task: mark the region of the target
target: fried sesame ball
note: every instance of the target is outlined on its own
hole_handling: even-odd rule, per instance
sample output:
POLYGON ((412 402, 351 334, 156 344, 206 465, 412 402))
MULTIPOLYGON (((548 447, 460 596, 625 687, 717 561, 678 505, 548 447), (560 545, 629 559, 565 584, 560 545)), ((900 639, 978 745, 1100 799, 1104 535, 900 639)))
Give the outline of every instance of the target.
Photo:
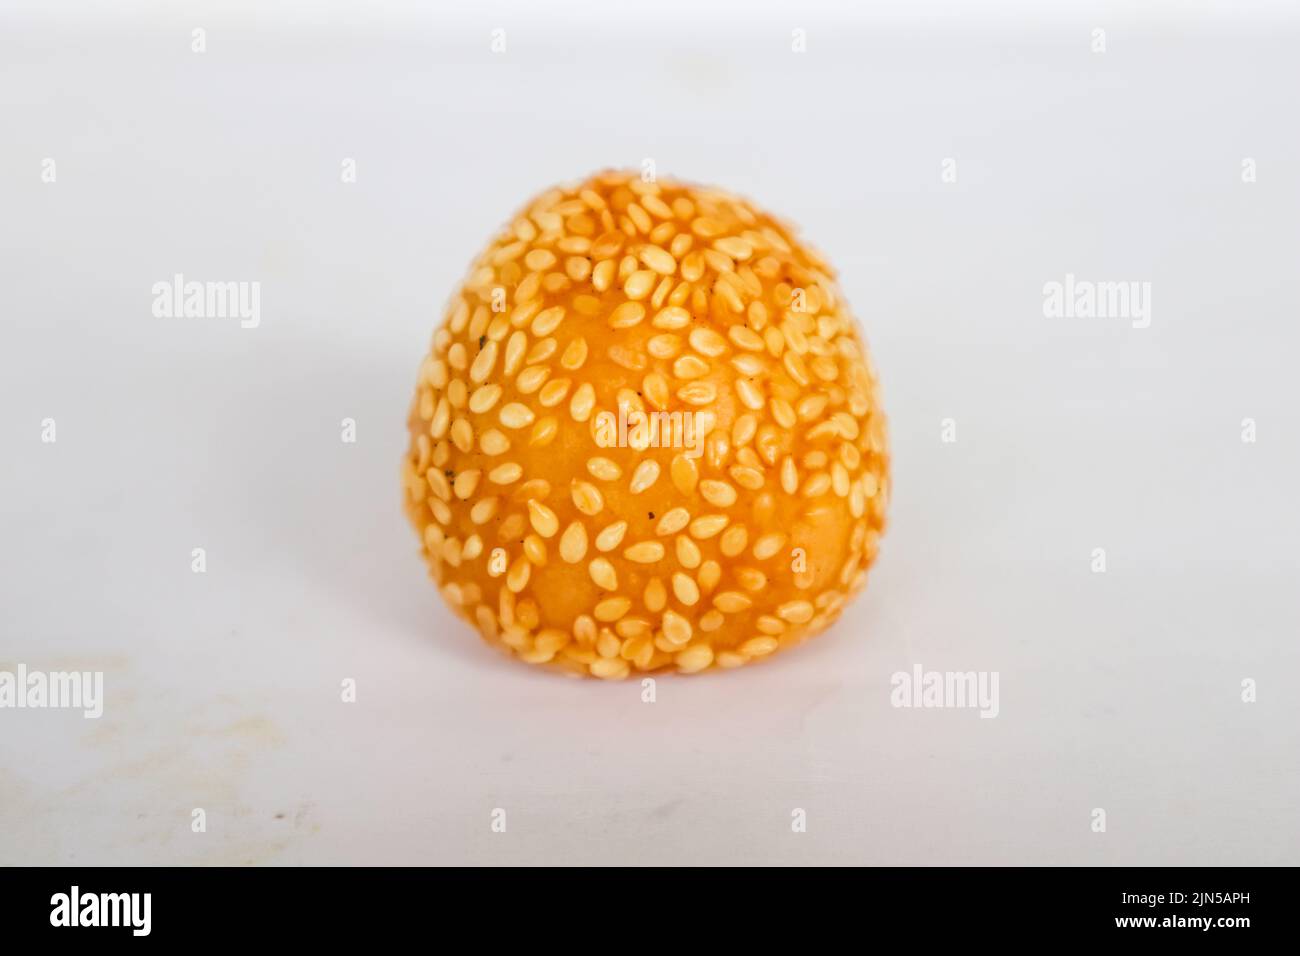
POLYGON ((453 297, 422 364, 409 417, 410 446, 402 467, 405 508, 420 537, 432 578, 449 604, 490 642, 525 662, 609 680, 660 670, 692 673, 758 662, 828 627, 863 584, 883 531, 889 488, 887 434, 876 373, 830 266, 784 222, 728 192, 623 172, 607 172, 539 195, 493 238, 453 297))

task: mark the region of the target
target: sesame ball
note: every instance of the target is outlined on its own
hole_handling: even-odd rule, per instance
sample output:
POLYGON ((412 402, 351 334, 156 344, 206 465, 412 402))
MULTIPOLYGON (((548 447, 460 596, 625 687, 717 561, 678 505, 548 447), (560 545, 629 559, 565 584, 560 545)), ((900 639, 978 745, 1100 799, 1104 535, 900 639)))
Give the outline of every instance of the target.
POLYGON ((889 487, 887 435, 876 373, 830 266, 780 220, 726 191, 608 171, 538 196, 493 238, 451 300, 422 365, 409 419, 410 444, 402 469, 405 508, 421 539, 431 576, 452 608, 491 642, 523 661, 608 680, 664 670, 691 673, 761 661, 825 629, 863 586, 884 526, 889 487))

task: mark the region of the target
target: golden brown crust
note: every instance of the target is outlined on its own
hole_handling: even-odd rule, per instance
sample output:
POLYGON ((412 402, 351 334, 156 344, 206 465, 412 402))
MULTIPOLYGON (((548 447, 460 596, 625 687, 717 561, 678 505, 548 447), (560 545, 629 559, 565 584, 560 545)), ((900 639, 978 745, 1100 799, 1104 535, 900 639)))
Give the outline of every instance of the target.
POLYGON ((608 171, 537 197, 485 250, 454 297, 423 364, 409 420, 411 444, 403 465, 404 503, 444 597, 487 638, 525 661, 610 679, 667 668, 691 672, 760 660, 825 628, 863 585, 884 527, 889 485, 887 434, 875 372, 829 266, 781 221, 722 191, 608 171))

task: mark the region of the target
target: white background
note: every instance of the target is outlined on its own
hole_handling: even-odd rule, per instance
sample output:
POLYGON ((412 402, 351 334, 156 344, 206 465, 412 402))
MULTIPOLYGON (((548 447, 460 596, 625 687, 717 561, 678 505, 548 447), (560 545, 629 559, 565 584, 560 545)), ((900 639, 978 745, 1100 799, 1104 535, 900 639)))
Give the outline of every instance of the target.
POLYGON ((0 667, 103 670, 105 714, 0 709, 0 863, 555 863, 1300 864, 1300 649, 1297 642, 1300 289, 1300 22, 1286 7, 1256 4, 804 3, 60 4, 7 0, 0 17, 0 667), (642 704, 639 683, 572 682, 498 657, 441 606, 400 510, 399 464, 416 370, 446 299, 477 250, 522 201, 550 184, 652 157, 661 173, 729 187, 790 218, 835 262, 882 372, 895 452, 892 523, 866 593, 828 634, 759 668, 658 682, 657 703, 642 704), (999 672, 1000 715, 890 707, 890 674, 923 668, 999 672), (194 280, 261 282, 262 322, 153 318, 151 285, 179 272, 194 280), (1045 319, 1042 286, 1066 276, 1153 284, 1150 328, 1121 319, 1045 319), (357 419, 357 444, 340 442, 341 419, 357 419), (190 573, 194 547, 207 549, 207 574, 190 573), (190 52, 193 28, 207 29, 207 53, 190 52), (358 681, 357 703, 340 702, 342 679, 358 681), (507 810, 507 833, 490 832, 492 809, 507 810), (957 159, 958 183, 940 181, 944 158, 957 159), (207 810, 208 833, 190 832, 195 807, 207 810), (506 53, 489 52, 492 29, 506 30, 506 53), (807 30, 807 53, 791 53, 793 29, 807 30), (791 833, 793 809, 807 811, 807 833, 791 833), (56 419, 57 443, 41 443, 44 418, 56 419), (957 442, 940 442, 942 419, 956 421, 957 442), (1256 160, 1258 182, 1242 183, 1243 158, 1256 160), (1107 811, 1107 832, 1091 832, 1093 808, 1107 811), (1258 682, 1258 702, 1241 702, 1245 678, 1258 682), (1242 419, 1257 421, 1258 441, 1242 442, 1242 419), (43 159, 56 160, 57 182, 41 182, 43 159))

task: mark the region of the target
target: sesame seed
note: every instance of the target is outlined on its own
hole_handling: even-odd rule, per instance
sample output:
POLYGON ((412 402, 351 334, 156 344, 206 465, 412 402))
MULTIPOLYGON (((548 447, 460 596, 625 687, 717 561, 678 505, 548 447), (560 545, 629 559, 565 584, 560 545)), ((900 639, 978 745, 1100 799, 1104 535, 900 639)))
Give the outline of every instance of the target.
POLYGON ((674 214, 672 209, 661 199, 657 195, 649 194, 641 197, 641 205, 654 216, 663 219, 668 219, 672 218, 674 214))
POLYGON ((576 617, 572 628, 574 637, 579 643, 589 645, 595 642, 597 635, 597 628, 594 620, 590 615, 583 614, 576 617))
POLYGON ((582 367, 588 354, 588 346, 585 339, 580 336, 570 341, 560 359, 561 366, 570 371, 576 371, 582 367))
POLYGON ((535 336, 548 336, 558 327, 565 317, 565 311, 563 307, 557 306, 540 311, 532 321, 531 330, 535 336))
POLYGON ((470 379, 476 384, 484 382, 490 374, 495 363, 497 355, 497 344, 489 341, 478 354, 470 368, 470 379))
POLYGON ((792 495, 798 490, 798 472, 793 460, 789 455, 782 460, 780 472, 780 479, 782 488, 787 494, 792 495))
POLYGON ((616 275, 616 263, 612 258, 599 262, 592 270, 592 286, 598 292, 605 292, 611 287, 616 275))
POLYGON ((653 223, 646 211, 639 204, 633 203, 628 205, 626 211, 628 216, 634 224, 638 232, 643 233, 647 233, 652 229, 653 223))
POLYGON ((495 383, 482 385, 469 396, 468 406, 471 412, 478 414, 483 414, 489 411, 499 399, 502 393, 502 387, 495 383))
POLYGON ((668 383, 664 376, 657 373, 652 373, 643 378, 642 390, 647 400, 656 408, 662 410, 666 408, 669 400, 669 388, 668 383))
POLYGON ((684 507, 678 507, 670 510, 661 517, 655 529, 656 534, 663 536, 672 535, 684 528, 690 520, 690 513, 684 507))
POLYGON ((544 479, 534 478, 526 481, 514 491, 513 500, 517 502, 523 502, 531 497, 540 500, 544 500, 549 496, 551 489, 549 482, 544 479))
POLYGON ((809 395, 800 400, 796 410, 800 420, 806 422, 815 420, 821 416, 829 400, 828 396, 823 394, 809 395))
POLYGON ((692 537, 702 541, 713 537, 720 533, 730 520, 726 514, 710 514, 698 517, 690 523, 690 533, 692 537))
POLYGON ((753 255, 753 247, 743 239, 739 237, 728 236, 715 240, 713 247, 733 259, 740 261, 748 260, 753 255))
POLYGON ((518 391, 523 394, 531 394, 539 389, 549 376, 551 369, 546 366, 530 366, 522 371, 516 379, 515 385, 518 391))
POLYGON ((544 505, 534 499, 529 499, 527 503, 531 524, 538 533, 545 537, 552 537, 558 532, 558 520, 554 512, 544 505))
POLYGON ((784 534, 779 532, 764 535, 755 542, 752 551, 754 557, 759 560, 765 560, 774 556, 784 544, 786 539, 784 534))
POLYGON ((546 628, 539 632, 535 640, 535 648, 539 651, 554 654, 569 644, 572 639, 570 634, 557 628, 546 628))
POLYGON ((710 239, 725 234, 726 226, 716 220, 705 216, 699 216, 691 224, 691 231, 697 236, 704 239, 710 239))
POLYGON ((693 632, 690 622, 684 617, 671 610, 666 610, 663 615, 662 622, 663 637, 674 647, 687 644, 693 636, 693 632))
POLYGON ((805 483, 801 492, 802 496, 806 498, 813 498, 824 494, 831 488, 832 480, 830 475, 825 471, 812 474, 805 483))
POLYGON ((609 560, 603 557, 599 557, 592 560, 588 566, 591 579, 599 587, 608 591, 617 591, 618 584, 617 575, 614 567, 609 560))
POLYGON ((670 253, 654 245, 642 246, 639 252, 639 258, 645 265, 660 275, 671 275, 676 271, 677 265, 676 261, 670 253))
POLYGON ((685 309, 679 306, 668 306, 659 310, 650 323, 656 328, 666 330, 673 330, 687 327, 691 321, 690 313, 685 309))
POLYGON ((623 291, 629 300, 638 300, 646 298, 651 292, 656 281, 655 274, 647 269, 631 273, 627 278, 624 284, 623 291))
POLYGON ((711 594, 716 587, 720 580, 722 571, 721 566, 717 561, 711 559, 705 561, 700 567, 697 578, 700 591, 704 594, 711 594))
POLYGON ((657 541, 643 541, 630 546, 624 551, 623 555, 627 560, 640 564, 648 564, 657 562, 663 559, 665 552, 663 544, 657 541))
POLYGON ((749 597, 740 592, 732 591, 720 592, 713 599, 713 604, 716 609, 725 613, 739 613, 751 607, 753 603, 749 597))
POLYGON ((638 301, 627 301, 616 307, 610 314, 608 321, 609 326, 614 329, 624 329, 633 327, 642 321, 646 312, 645 307, 638 301))
POLYGON ((603 552, 611 551, 621 543, 628 527, 628 522, 620 520, 610 524, 600 531, 596 539, 596 547, 603 552))
POLYGON ((506 345, 503 362, 503 374, 507 376, 514 375, 522 364, 527 347, 527 335, 521 330, 516 330, 510 337, 506 345))
POLYGON ((643 642, 649 640, 652 633, 650 622, 643 618, 637 617, 624 617, 615 623, 614 628, 616 634, 625 640, 619 652, 619 656, 629 661, 637 653, 643 642))
POLYGON ((741 653, 750 656, 765 656, 775 651, 780 643, 773 637, 760 636, 749 639, 740 645, 738 649, 741 653))
POLYGON ((604 506, 603 496, 597 487, 590 483, 574 479, 571 486, 572 500, 579 511, 586 515, 593 516, 601 512, 604 506))
POLYGON ((758 334, 743 325, 732 325, 728 331, 728 335, 731 341, 740 348, 758 353, 764 350, 764 342, 758 334))
POLYGON ((589 472, 595 478, 606 481, 614 481, 621 477, 622 471, 616 463, 605 457, 596 456, 588 459, 586 465, 589 472))
POLYGON ((525 256, 525 265, 532 271, 539 272, 548 269, 556 263, 556 257, 549 250, 541 249, 534 249, 525 256))
POLYGON ((467 470, 457 475, 453 483, 453 489, 457 498, 464 500, 470 499, 478 485, 482 472, 478 470, 467 470))
POLYGON ((575 392, 570 402, 570 414, 575 421, 584 422, 589 418, 595 403, 595 393, 591 383, 583 383, 575 392))
POLYGON ((583 282, 589 277, 592 266, 591 261, 584 256, 575 256, 566 257, 564 266, 566 275, 575 282, 583 282))
POLYGON ((558 432, 558 420, 553 416, 548 416, 537 421, 531 434, 529 443, 531 447, 543 447, 551 442, 558 432))
POLYGON ((602 659, 590 662, 590 672, 598 678, 614 680, 626 678, 631 670, 628 662, 619 658, 602 659))
POLYGON ((675 555, 679 564, 688 569, 695 569, 699 567, 702 561, 702 554, 700 548, 691 538, 680 534, 675 540, 675 555))
POLYGON ((454 445, 462 452, 470 452, 473 447, 473 429, 465 418, 457 418, 452 424, 450 431, 450 436, 454 445))
POLYGON ((501 424, 508 428, 515 429, 521 429, 533 423, 535 415, 528 407, 519 403, 509 403, 500 410, 498 417, 501 424))
POLYGON ((796 415, 788 402, 781 398, 773 397, 770 403, 771 411, 774 419, 781 428, 792 429, 796 423, 796 415))
POLYGON ((592 256, 599 260, 610 259, 621 251, 625 238, 621 232, 613 231, 607 231, 596 238, 592 244, 590 251, 592 256))
POLYGON ((652 577, 646 584, 643 595, 643 602, 647 610, 653 613, 658 613, 664 609, 667 599, 666 589, 661 579, 652 577))
POLYGON ((659 476, 660 470, 658 463, 652 460, 647 460, 640 463, 634 471, 628 490, 635 495, 643 492, 653 486, 659 476))
POLYGON ((736 524, 726 529, 719 541, 719 549, 725 557, 736 557, 744 551, 748 541, 748 532, 744 525, 736 524))
POLYGON ((714 654, 712 647, 708 644, 699 643, 690 646, 675 654, 674 661, 681 673, 694 673, 704 670, 713 662, 714 654))
POLYGON ((763 409, 764 405, 763 395, 759 387, 746 378, 737 378, 733 384, 738 398, 743 406, 754 411, 759 411, 763 409))
POLYGON ((799 600, 785 603, 778 608, 777 612, 780 617, 788 622, 800 624, 805 623, 812 618, 814 611, 812 604, 805 600, 799 600))
POLYGON ((445 435, 450 423, 451 406, 445 394, 439 401, 433 413, 429 428, 429 435, 435 439, 440 439, 445 435))
POLYGON ((564 400, 571 385, 571 379, 564 378, 550 381, 540 391, 538 399, 540 405, 545 408, 550 408, 556 406, 564 400))
POLYGON ((671 359, 679 353, 682 346, 680 336, 665 333, 651 337, 646 344, 647 351, 652 357, 662 359, 671 359))
POLYGON ((624 596, 612 596, 599 601, 595 606, 593 614, 597 621, 611 623, 617 620, 627 613, 631 606, 630 599, 624 596))
POLYGON ((531 563, 537 566, 545 566, 547 558, 547 551, 544 542, 535 534, 527 536, 523 543, 524 553, 531 563))
POLYGON ((588 541, 585 527, 581 522, 575 521, 569 524, 562 535, 559 544, 559 552, 562 559, 571 564, 581 561, 586 554, 588 541))
POLYGON ((507 485, 519 480, 522 476, 523 472, 522 466, 516 462, 508 462, 500 465, 489 472, 488 477, 491 482, 501 485, 507 485))
POLYGON ((521 592, 527 584, 530 576, 532 564, 522 555, 510 566, 507 576, 507 585, 510 590, 517 594, 521 592))
POLYGON ((698 587, 694 579, 682 572, 675 572, 671 579, 674 596, 683 604, 691 606, 697 603, 700 596, 698 587))
POLYGON ((694 460, 683 454, 678 454, 673 459, 670 466, 672 483, 679 493, 686 496, 693 494, 699 479, 698 469, 694 460))
POLYGON ((475 524, 482 525, 495 516, 499 506, 499 499, 495 497, 479 499, 471 508, 471 521, 475 524))
POLYGON ((701 377, 708 374, 710 370, 709 364, 699 357, 692 355, 685 355, 676 359, 673 365, 673 373, 677 378, 689 380, 701 377))
POLYGON ((426 480, 429 486, 429 491, 444 501, 449 500, 452 494, 450 482, 445 474, 435 469, 429 469, 426 473, 426 480))

